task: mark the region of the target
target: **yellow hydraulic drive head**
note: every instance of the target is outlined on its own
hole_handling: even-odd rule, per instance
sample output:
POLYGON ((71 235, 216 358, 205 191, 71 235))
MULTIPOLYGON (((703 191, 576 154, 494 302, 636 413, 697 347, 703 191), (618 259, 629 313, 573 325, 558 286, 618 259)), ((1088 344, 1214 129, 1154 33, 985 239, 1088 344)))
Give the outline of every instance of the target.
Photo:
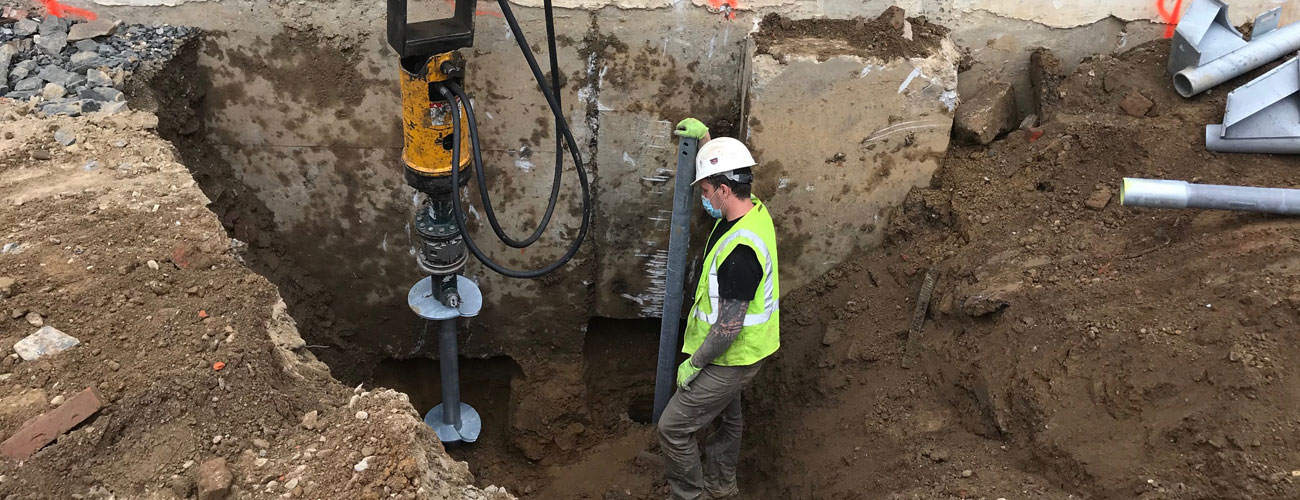
MULTIPOLYGON (((450 185, 452 162, 453 130, 452 116, 447 103, 436 89, 439 84, 459 77, 444 73, 444 63, 450 63, 448 67, 462 67, 458 62, 459 54, 454 51, 434 55, 416 67, 414 72, 407 64, 402 64, 401 91, 404 142, 403 159, 407 183, 424 193, 455 191, 450 185)), ((460 107, 461 135, 459 168, 464 169, 471 163, 471 155, 466 112, 463 103, 460 107)), ((463 176, 462 182, 468 181, 468 176, 463 176)))

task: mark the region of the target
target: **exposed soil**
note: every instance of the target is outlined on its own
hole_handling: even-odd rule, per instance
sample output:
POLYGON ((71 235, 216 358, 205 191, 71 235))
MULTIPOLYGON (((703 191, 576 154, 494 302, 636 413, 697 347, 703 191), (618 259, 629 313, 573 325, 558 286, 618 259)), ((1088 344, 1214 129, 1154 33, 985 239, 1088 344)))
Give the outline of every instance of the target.
POLYGON ((29 106, 0 103, 0 205, 0 225, 6 250, 0 256, 0 276, 15 279, 12 297, 1 299, 0 344, 7 346, 35 331, 39 321, 80 339, 80 346, 27 363, 8 353, 0 361, 0 436, 9 437, 27 421, 87 387, 97 387, 109 402, 98 414, 27 460, 0 460, 0 495, 15 498, 69 497, 192 498, 196 493, 198 462, 225 457, 233 473, 236 498, 294 496, 359 498, 481 496, 464 465, 450 460, 410 406, 407 396, 393 391, 369 392, 342 387, 306 348, 274 286, 247 269, 185 167, 178 163, 176 150, 156 136, 157 117, 141 112, 73 119, 34 117, 29 106), (76 143, 66 148, 52 139, 55 130, 76 135, 76 143), (307 414, 316 415, 316 425, 302 425, 307 414), (354 469, 367 456, 368 469, 354 469))
POLYGON ((930 23, 923 17, 904 18, 903 10, 893 5, 876 18, 834 19, 789 19, 775 13, 764 15, 758 31, 753 34, 757 53, 778 56, 785 51, 780 48, 789 43, 799 47, 799 54, 815 53, 822 60, 835 55, 850 54, 882 58, 886 60, 927 56, 940 46, 949 29, 941 25, 930 23), (911 31, 912 39, 904 38, 905 29, 911 31))
POLYGON ((1293 260, 1300 225, 1290 219, 1228 212, 1164 211, 1118 206, 1119 180, 1123 176, 1184 179, 1204 183, 1288 186, 1295 162, 1280 156, 1215 154, 1203 150, 1203 126, 1222 117, 1223 89, 1189 101, 1176 96, 1165 73, 1167 46, 1157 41, 1116 58, 1089 60, 1054 90, 1059 98, 1037 141, 1035 131, 1018 131, 984 149, 952 148, 931 188, 914 191, 892 224, 890 244, 825 276, 820 284, 791 296, 791 327, 780 359, 755 388, 751 414, 778 415, 798 425, 777 426, 770 421, 750 427, 748 469, 760 488, 787 498, 882 497, 861 491, 894 492, 897 498, 999 498, 1294 498, 1300 494, 1289 473, 1300 461, 1290 437, 1296 425, 1295 375, 1285 369, 1300 353, 1285 337, 1296 325, 1296 281, 1293 260), (939 274, 929 322, 917 344, 917 369, 900 369, 914 298, 926 268, 939 274), (1136 118, 1120 107, 1135 92, 1154 102, 1150 111, 1136 118), (1114 194, 1101 210, 1086 205, 1089 198, 1105 199, 1104 190, 1114 194), (826 307, 801 307, 814 301, 826 307))

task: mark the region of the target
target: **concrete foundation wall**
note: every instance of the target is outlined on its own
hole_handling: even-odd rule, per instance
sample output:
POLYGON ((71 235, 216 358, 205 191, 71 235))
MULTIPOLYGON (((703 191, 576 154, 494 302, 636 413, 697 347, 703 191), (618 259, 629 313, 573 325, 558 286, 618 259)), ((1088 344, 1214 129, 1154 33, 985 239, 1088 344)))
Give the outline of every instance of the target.
POLYGON ((790 39, 766 53, 750 55, 742 134, 761 160, 754 191, 765 199, 772 212, 782 256, 781 275, 782 290, 795 290, 822 275, 854 252, 871 248, 881 243, 889 209, 903 200, 912 187, 928 185, 947 149, 957 98, 957 68, 960 54, 947 39, 929 55, 888 60, 847 54, 825 56, 840 50, 842 42, 790 39))
MULTIPOLYGON (((200 52, 203 132, 229 170, 231 196, 252 195, 250 213, 234 222, 237 237, 255 239, 254 246, 275 250, 268 272, 284 274, 279 283, 326 306, 297 315, 312 344, 359 347, 375 356, 427 356, 433 343, 404 305, 405 290, 418 279, 406 230, 413 196, 400 177, 396 59, 385 44, 383 2, 257 1, 210 2, 110 0, 111 5, 179 5, 175 7, 95 7, 105 17, 193 25, 212 31, 200 52), (260 216, 271 219, 270 227, 249 222, 260 216)), ((558 2, 573 7, 556 11, 564 107, 594 181, 595 219, 583 250, 564 272, 536 281, 507 280, 473 264, 468 272, 486 291, 485 313, 471 322, 461 343, 468 356, 510 354, 529 372, 531 358, 579 351, 588 316, 631 317, 658 315, 662 282, 656 272, 665 252, 674 121, 696 115, 722 135, 736 133, 746 36, 765 12, 778 11, 797 17, 875 17, 890 1, 742 2, 732 17, 710 2, 623 0, 619 2, 558 2)), ((1049 4, 988 0, 932 1, 900 1, 907 12, 950 27, 955 44, 970 51, 975 63, 960 79, 961 92, 996 77, 1025 89, 1026 53, 1039 44, 1055 49, 1071 67, 1083 55, 1119 50, 1159 37, 1154 4, 1063 0, 1049 4)), ((464 52, 469 61, 467 89, 475 98, 495 205, 508 229, 518 237, 538 221, 544 208, 554 155, 554 125, 494 2, 480 4, 475 47, 464 52)), ((578 226, 577 183, 570 164, 558 214, 543 244, 521 252, 495 245, 475 206, 470 219, 479 242, 507 265, 536 266, 560 254, 578 226)), ((546 61, 540 9, 516 8, 540 61, 546 61)), ((782 249, 785 262, 819 262, 803 271, 817 273, 841 258, 849 244, 828 255, 782 249)), ((776 151, 809 138, 771 132, 751 138, 757 151, 776 151)), ((1234 3, 1232 16, 1244 19, 1273 4, 1269 0, 1234 3)), ((818 219, 837 207, 823 200, 801 207, 804 219, 818 219)), ((842 180, 824 178, 816 189, 836 193, 842 180)), ((478 200, 472 186, 464 199, 478 200)), ((786 175, 804 184, 798 171, 786 175)))

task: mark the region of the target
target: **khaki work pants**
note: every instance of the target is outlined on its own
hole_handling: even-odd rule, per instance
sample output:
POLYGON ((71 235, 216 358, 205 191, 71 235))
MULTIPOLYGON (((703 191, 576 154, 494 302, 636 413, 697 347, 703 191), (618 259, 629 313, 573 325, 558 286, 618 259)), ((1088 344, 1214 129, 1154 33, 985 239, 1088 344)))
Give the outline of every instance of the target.
POLYGON ((678 390, 669 401, 658 423, 659 441, 665 457, 666 475, 671 491, 671 498, 677 500, 694 500, 701 497, 707 487, 709 493, 722 494, 736 491, 736 472, 743 428, 741 394, 744 386, 754 377, 763 362, 751 365, 730 367, 713 365, 704 367, 686 391, 678 390), (717 429, 709 435, 705 447, 703 464, 695 433, 718 420, 717 429))

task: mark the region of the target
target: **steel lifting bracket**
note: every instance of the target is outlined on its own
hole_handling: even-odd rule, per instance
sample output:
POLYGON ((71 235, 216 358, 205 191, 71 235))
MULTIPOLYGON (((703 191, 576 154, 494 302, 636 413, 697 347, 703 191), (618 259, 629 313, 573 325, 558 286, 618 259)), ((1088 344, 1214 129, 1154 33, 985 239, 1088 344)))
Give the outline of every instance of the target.
POLYGON ((1280 7, 1272 9, 1255 18, 1250 42, 1230 24, 1227 13, 1227 4, 1220 0, 1193 0, 1177 26, 1172 42, 1168 70, 1173 77, 1174 88, 1184 97, 1190 97, 1300 49, 1300 23, 1295 23, 1279 28, 1280 7))
POLYGON ((1253 153, 1300 154, 1300 60, 1293 58, 1288 61, 1228 94, 1223 124, 1211 124, 1206 126, 1206 148, 1211 151, 1253 153))

